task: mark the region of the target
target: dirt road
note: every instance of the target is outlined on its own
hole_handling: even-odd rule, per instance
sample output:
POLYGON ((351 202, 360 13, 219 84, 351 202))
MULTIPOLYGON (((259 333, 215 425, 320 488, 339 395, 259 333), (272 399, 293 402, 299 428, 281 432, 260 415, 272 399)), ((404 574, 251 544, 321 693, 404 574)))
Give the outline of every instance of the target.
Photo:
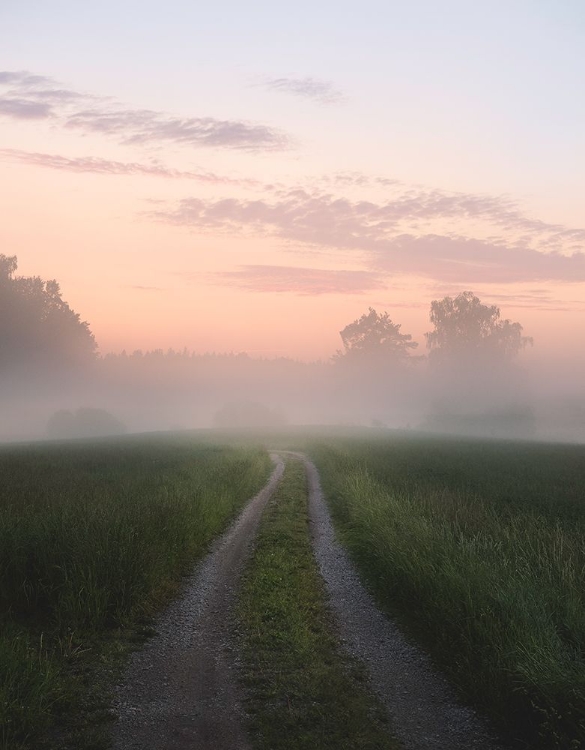
POLYGON ((182 596, 167 609, 155 624, 157 634, 131 658, 124 683, 119 689, 115 708, 118 718, 113 731, 113 747, 117 750, 195 750, 243 750, 249 747, 244 730, 234 670, 236 658, 231 649, 231 620, 237 585, 264 507, 278 485, 284 469, 283 460, 272 454, 276 466, 267 485, 247 506, 231 527, 215 544, 213 549, 188 582, 182 596))
POLYGON ((328 510, 323 498, 317 468, 303 454, 288 454, 303 461, 308 475, 311 529, 316 557, 330 597, 330 604, 337 620, 344 645, 349 652, 365 664, 373 687, 387 709, 392 730, 407 750, 503 750, 500 745, 472 710, 459 704, 446 680, 436 672, 427 656, 406 639, 390 619, 381 613, 359 579, 354 567, 346 552, 336 539, 328 510))
MULTIPOLYGON (((113 735, 113 747, 118 750, 246 750, 250 747, 245 730, 237 683, 233 612, 239 580, 264 508, 283 475, 284 464, 277 454, 270 454, 276 466, 267 486, 253 499, 189 580, 183 594, 155 623, 157 634, 131 659, 124 684, 119 689, 116 707, 118 718, 113 735)), ((390 728, 406 750, 503 750, 473 711, 459 704, 446 681, 436 671, 427 657, 406 639, 389 618, 382 614, 361 582, 347 554, 336 538, 314 464, 303 454, 282 451, 283 455, 303 462, 308 478, 311 534, 318 565, 328 591, 330 604, 345 649, 364 663, 373 688, 388 711, 390 728)))

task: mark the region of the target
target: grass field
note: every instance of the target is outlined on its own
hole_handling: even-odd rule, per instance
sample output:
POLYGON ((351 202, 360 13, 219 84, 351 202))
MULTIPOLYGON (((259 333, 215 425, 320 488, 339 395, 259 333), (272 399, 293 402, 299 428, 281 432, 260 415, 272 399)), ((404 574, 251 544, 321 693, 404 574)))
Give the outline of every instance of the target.
POLYGON ((459 687, 461 694, 486 710, 505 731, 530 748, 585 748, 585 447, 577 446, 414 438, 404 435, 375 439, 314 441, 310 451, 317 463, 338 530, 381 604, 401 620, 408 631, 426 646, 459 687))
POLYGON ((95 721, 101 711, 106 716, 108 675, 115 670, 141 624, 176 591, 184 570, 205 551, 209 542, 267 479, 271 466, 267 454, 256 448, 218 446, 189 436, 149 436, 101 441, 5 447, 0 450, 0 748, 40 748, 44 745, 100 748, 99 730, 93 725, 90 739, 83 734, 84 721, 95 721))
MULTIPOLYGON (((430 653, 467 700, 482 708, 521 747, 572 750, 585 747, 585 447, 435 438, 381 431, 342 435, 316 429, 260 436, 232 435, 194 435, 142 436, 103 441, 0 447, 0 748, 103 750, 109 690, 129 649, 140 644, 153 613, 177 592, 182 574, 265 481, 271 471, 268 455, 253 444, 306 450, 317 463, 337 530, 378 600, 430 653)), ((335 645, 307 537, 304 479, 292 466, 276 502, 269 504, 252 565, 245 579, 240 615, 249 635, 246 655, 252 701, 256 701, 256 743, 262 748, 283 740, 282 726, 296 722, 297 737, 317 706, 323 736, 337 737, 335 727, 354 731, 373 710, 347 699, 348 665, 337 668, 335 645)), ((377 728, 360 739, 375 747, 377 728)))

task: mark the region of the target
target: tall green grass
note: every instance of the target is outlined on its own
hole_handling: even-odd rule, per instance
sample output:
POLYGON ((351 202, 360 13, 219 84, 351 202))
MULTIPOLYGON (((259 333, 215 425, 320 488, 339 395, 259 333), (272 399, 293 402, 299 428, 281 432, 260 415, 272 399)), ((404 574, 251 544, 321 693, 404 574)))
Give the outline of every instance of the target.
POLYGON ((467 697, 490 713, 509 735, 535 748, 585 748, 585 451, 584 447, 405 439, 318 445, 312 451, 321 471, 325 489, 339 531, 380 601, 426 646, 467 697))
POLYGON ((255 448, 234 448, 198 442, 192 437, 150 437, 5 448, 0 450, 0 722, 0 747, 37 747, 50 736, 56 715, 63 711, 71 697, 71 679, 84 661, 77 658, 86 651, 99 652, 102 635, 130 626, 151 613, 175 591, 182 574, 241 507, 261 487, 269 474, 269 460, 265 452, 255 448))

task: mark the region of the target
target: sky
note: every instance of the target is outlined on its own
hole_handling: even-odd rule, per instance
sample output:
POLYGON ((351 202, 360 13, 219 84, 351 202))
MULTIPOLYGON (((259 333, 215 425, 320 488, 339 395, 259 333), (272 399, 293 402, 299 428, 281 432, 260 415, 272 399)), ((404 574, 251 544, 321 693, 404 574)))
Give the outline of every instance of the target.
POLYGON ((150 1, 0 0, 0 253, 18 256, 20 273, 58 279, 65 299, 90 324, 102 352, 173 347, 201 352, 246 351, 255 356, 326 360, 342 344, 338 331, 372 307, 388 315, 424 347, 430 301, 467 290, 500 307, 502 316, 520 322, 536 344, 526 357, 573 356, 585 361, 581 345, 585 321, 585 4, 580 0, 353 2, 216 2, 212 4, 150 1))

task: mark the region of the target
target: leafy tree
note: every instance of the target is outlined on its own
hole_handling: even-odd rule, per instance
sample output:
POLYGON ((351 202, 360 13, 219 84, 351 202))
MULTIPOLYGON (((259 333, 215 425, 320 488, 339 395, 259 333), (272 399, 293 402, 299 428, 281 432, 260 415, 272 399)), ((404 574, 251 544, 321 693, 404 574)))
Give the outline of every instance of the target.
POLYGON ((45 365, 72 366, 90 361, 95 357, 96 343, 87 323, 80 320, 80 316, 62 299, 59 284, 54 280, 45 281, 39 277, 16 276, 17 257, 0 254, 0 369, 4 370, 14 366, 45 365))
POLYGON ((386 312, 380 314, 370 307, 369 312, 345 327, 340 333, 344 348, 344 352, 338 351, 334 357, 336 361, 345 360, 349 361, 398 364, 409 359, 410 351, 419 345, 412 341, 412 335, 400 333, 401 325, 393 323, 386 312))
POLYGON ((430 319, 434 326, 434 330, 425 334, 431 358, 436 361, 471 360, 498 362, 511 360, 523 347, 533 343, 533 339, 522 335, 523 327, 517 322, 513 323, 508 319, 500 320, 500 309, 494 305, 484 305, 470 290, 455 296, 433 301, 431 305, 430 319))
POLYGON ((522 369, 513 365, 513 360, 524 347, 532 343, 532 339, 523 335, 520 323, 501 318, 498 306, 483 304, 470 290, 455 296, 433 301, 431 305, 430 318, 435 330, 425 333, 433 371, 429 386, 432 402, 426 427, 452 433, 506 437, 528 437, 534 432, 534 421, 527 395, 525 377, 522 369))

